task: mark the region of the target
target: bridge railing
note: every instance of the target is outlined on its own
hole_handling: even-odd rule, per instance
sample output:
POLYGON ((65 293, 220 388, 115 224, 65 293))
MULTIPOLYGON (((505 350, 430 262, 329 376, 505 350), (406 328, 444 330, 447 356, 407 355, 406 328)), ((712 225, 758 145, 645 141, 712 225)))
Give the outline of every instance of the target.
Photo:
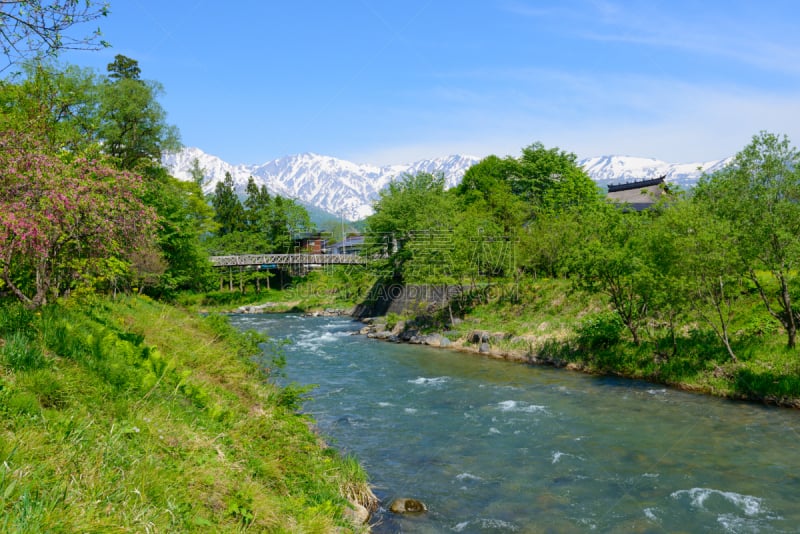
POLYGON ((283 265, 333 265, 337 264, 352 265, 362 265, 367 263, 367 259, 359 255, 331 254, 252 254, 248 255, 236 255, 214 256, 210 257, 211 262, 215 267, 240 266, 283 265))

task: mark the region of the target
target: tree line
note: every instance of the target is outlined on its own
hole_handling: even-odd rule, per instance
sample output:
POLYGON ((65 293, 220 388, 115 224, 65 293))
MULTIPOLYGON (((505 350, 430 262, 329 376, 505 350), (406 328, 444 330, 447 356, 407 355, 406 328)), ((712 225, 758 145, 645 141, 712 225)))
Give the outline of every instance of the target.
POLYGON ((468 291, 490 282, 522 283, 533 278, 554 277, 569 279, 575 289, 606 296, 611 314, 599 314, 597 330, 618 336, 621 328, 637 346, 645 338, 670 342, 675 351, 678 337, 698 327, 710 331, 734 362, 736 339, 779 329, 785 333, 787 347, 795 347, 800 318, 798 261, 800 257, 800 154, 787 137, 762 131, 720 171, 703 175, 694 190, 684 192, 671 185, 651 208, 641 212, 610 201, 578 165, 576 155, 537 143, 523 149, 520 158, 489 156, 468 170, 459 186, 446 191, 443 177, 429 174, 401 177, 381 193, 367 222, 370 253, 384 257, 383 274, 388 279, 409 283, 448 283, 461 285, 468 291), (749 329, 732 328, 742 312, 741 301, 755 294, 762 307, 751 312, 749 329))
POLYGON ((251 177, 243 204, 239 199, 229 175, 208 198, 202 192, 203 170, 194 165, 195 181, 181 181, 171 176, 161 163, 163 154, 180 148, 179 131, 167 122, 166 113, 157 100, 164 89, 156 82, 144 80, 137 60, 118 54, 102 74, 74 66, 60 66, 48 59, 27 62, 0 83, 0 293, 12 295, 30 307, 38 307, 63 294, 98 289, 109 291, 142 291, 157 297, 170 297, 180 291, 207 291, 219 282, 209 260, 209 254, 278 251, 289 246, 293 232, 310 227, 308 214, 302 206, 257 187, 251 177))
MULTIPOLYGON (((739 338, 769 331, 782 331, 788 347, 795 348, 800 312, 797 262, 800 255, 800 155, 787 137, 762 131, 720 171, 703 175, 695 189, 686 192, 670 188, 653 208, 640 212, 610 202, 578 165, 575 154, 535 143, 523 149, 519 157, 489 156, 468 170, 459 186, 448 190, 441 174, 403 175, 382 191, 367 222, 366 253, 377 259, 383 277, 406 283, 454 283, 471 290, 496 281, 518 284, 532 278, 553 277, 569 279, 576 290, 605 295, 611 313, 596 317, 597 331, 612 337, 623 329, 634 344, 661 336, 672 342, 700 326, 712 333, 733 361, 739 338), (743 301, 759 303, 746 328, 740 328, 743 301)), ((118 54, 102 74, 74 66, 60 67, 46 57, 71 43, 81 48, 102 45, 97 34, 71 41, 63 35, 72 23, 104 16, 107 5, 18 3, 0 13, 0 21, 7 29, 0 41, 9 64, 23 67, 0 81, 0 293, 12 296, 34 308, 70 291, 139 289, 164 298, 182 290, 205 291, 217 283, 208 254, 286 251, 297 232, 311 229, 308 213, 294 201, 273 195, 250 178, 242 201, 229 174, 208 198, 203 193, 204 172, 195 162, 192 181, 178 181, 160 164, 163 153, 180 147, 178 130, 168 123, 158 98, 164 89, 157 82, 144 80, 137 60, 118 54), (25 4, 39 8, 18 11, 25 4), (48 16, 53 26, 41 25, 48 16)))

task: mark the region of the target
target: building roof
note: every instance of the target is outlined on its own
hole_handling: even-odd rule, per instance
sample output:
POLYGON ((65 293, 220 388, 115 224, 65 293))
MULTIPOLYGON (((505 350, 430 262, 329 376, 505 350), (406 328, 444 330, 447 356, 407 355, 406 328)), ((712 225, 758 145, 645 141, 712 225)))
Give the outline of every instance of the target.
POLYGON ((641 211, 650 207, 658 200, 665 190, 665 176, 652 179, 645 179, 619 184, 609 184, 607 198, 621 204, 626 204, 637 211, 641 211))
POLYGON ((666 174, 653 179, 643 179, 617 184, 608 184, 608 193, 639 189, 664 184, 666 174))

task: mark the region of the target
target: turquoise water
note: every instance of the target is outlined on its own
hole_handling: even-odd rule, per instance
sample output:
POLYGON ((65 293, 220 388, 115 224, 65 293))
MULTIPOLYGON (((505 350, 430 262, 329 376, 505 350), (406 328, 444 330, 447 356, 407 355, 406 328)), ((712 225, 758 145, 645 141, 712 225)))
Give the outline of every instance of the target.
POLYGON ((244 315, 231 317, 236 326, 262 331, 277 339, 289 339, 285 381, 318 385, 304 406, 332 445, 356 456, 369 473, 376 493, 386 505, 395 497, 415 497, 428 504, 428 514, 398 517, 381 509, 373 532, 800 532, 800 412, 729 401, 667 389, 659 385, 516 364, 434 348, 385 343, 353 334, 361 325, 346 318, 308 318, 292 315, 244 315))

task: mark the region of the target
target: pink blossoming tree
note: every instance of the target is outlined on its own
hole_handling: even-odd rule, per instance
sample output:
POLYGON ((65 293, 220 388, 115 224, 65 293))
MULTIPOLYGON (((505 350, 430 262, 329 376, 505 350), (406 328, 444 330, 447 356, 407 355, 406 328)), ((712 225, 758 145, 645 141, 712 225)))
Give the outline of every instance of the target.
POLYGON ((13 132, 0 132, 0 277, 8 290, 29 307, 36 308, 47 303, 48 298, 72 286, 86 276, 97 273, 110 257, 133 257, 136 250, 152 242, 156 218, 152 209, 144 205, 140 199, 143 185, 140 177, 96 162, 83 159, 66 160, 45 152, 38 143, 21 134, 13 132))

